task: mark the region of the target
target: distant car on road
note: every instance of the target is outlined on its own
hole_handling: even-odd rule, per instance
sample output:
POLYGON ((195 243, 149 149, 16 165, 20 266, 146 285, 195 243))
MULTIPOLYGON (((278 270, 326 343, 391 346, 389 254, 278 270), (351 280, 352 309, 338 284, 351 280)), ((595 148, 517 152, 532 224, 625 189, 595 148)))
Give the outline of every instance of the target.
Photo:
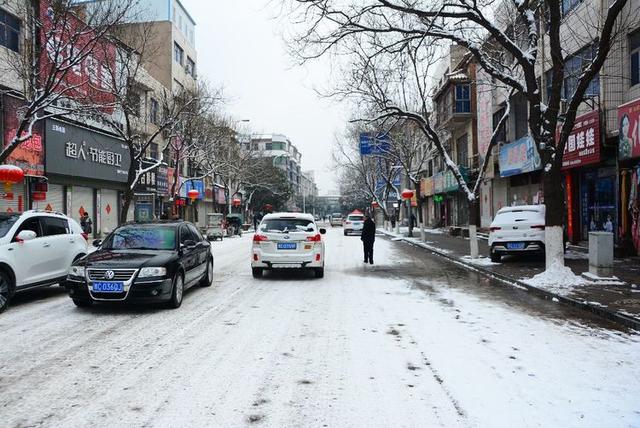
POLYGON ((322 278, 324 274, 325 261, 324 254, 325 249, 322 236, 327 230, 318 228, 312 215, 297 213, 266 214, 253 237, 252 254, 252 260, 251 264, 253 277, 258 278, 262 276, 264 270, 296 268, 303 268, 313 270, 317 278, 322 278))
POLYGON ((364 223, 364 214, 357 214, 353 213, 348 215, 343 224, 344 237, 350 234, 356 234, 361 235, 364 223))
POLYGON ((59 283, 65 279, 68 268, 74 261, 86 255, 88 249, 87 236, 76 221, 61 213, 34 210, 21 213, 0 213, 0 313, 7 308, 13 295, 18 292, 59 283))
POLYGON ((500 262, 502 255, 515 254, 544 254, 545 250, 545 205, 524 205, 520 206, 503 207, 499 210, 490 226, 490 230, 488 242, 490 249, 490 257, 492 262, 500 262))
POLYGON ((341 213, 333 213, 330 218, 330 224, 332 227, 337 226, 342 226, 343 218, 341 213))
POLYGON ((99 247, 98 250, 74 263, 69 270, 66 285, 70 296, 78 307, 90 306, 95 302, 112 302, 141 303, 166 302, 169 307, 177 308, 182 304, 184 290, 198 284, 206 288, 212 284, 214 262, 210 244, 192 223, 180 221, 139 223, 126 224, 117 228, 103 241, 94 241, 94 245, 99 247))

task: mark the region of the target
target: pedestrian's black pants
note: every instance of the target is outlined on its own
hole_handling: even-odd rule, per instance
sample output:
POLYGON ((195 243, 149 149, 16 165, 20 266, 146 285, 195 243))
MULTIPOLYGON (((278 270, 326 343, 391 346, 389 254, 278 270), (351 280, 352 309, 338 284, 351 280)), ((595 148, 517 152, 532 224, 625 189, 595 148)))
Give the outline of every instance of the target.
POLYGON ((373 252, 374 242, 372 241, 363 241, 364 253, 364 262, 374 263, 373 262, 373 252))

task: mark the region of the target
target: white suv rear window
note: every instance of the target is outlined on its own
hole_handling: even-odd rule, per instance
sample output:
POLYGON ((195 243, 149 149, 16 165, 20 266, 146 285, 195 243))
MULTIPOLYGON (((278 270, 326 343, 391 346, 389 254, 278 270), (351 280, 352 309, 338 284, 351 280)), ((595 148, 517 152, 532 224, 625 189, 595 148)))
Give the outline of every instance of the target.
POLYGON ((363 221, 363 216, 359 215, 349 215, 348 218, 349 221, 363 221))

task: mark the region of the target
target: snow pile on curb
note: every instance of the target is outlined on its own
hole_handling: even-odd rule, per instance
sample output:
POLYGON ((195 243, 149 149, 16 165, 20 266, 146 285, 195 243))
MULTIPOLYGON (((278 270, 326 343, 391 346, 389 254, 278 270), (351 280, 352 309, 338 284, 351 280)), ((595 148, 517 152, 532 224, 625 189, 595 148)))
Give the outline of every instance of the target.
POLYGON ((468 255, 463 256, 459 259, 465 263, 467 263, 478 266, 490 266, 497 265, 500 263, 495 263, 490 260, 490 258, 484 257, 479 257, 475 259, 468 255))
POLYGON ((570 268, 559 263, 556 263, 543 272, 534 276, 531 278, 522 278, 521 281, 529 285, 543 289, 563 296, 571 293, 575 287, 579 287, 589 284, 589 282, 583 278, 574 274, 570 268))

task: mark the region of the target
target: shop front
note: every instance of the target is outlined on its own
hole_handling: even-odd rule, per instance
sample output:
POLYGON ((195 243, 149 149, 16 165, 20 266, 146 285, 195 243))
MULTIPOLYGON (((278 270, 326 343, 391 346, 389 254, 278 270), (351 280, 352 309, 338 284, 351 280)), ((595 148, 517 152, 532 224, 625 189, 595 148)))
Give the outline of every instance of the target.
MULTIPOLYGON (((448 170, 437 173, 432 177, 433 181, 433 208, 434 210, 433 215, 436 227, 441 227, 457 225, 464 225, 468 223, 468 205, 465 198, 460 199, 459 186, 454 174, 448 170)), ((466 170, 461 169, 462 176, 466 181, 466 170)))
POLYGON ((602 145, 602 139, 600 111, 596 110, 583 115, 576 118, 575 125, 567 139, 563 156, 562 168, 564 175, 567 213, 566 218, 568 240, 572 242, 587 241, 589 231, 608 231, 613 232, 616 228, 617 219, 616 210, 616 177, 615 158, 606 159, 602 145))
POLYGON ((620 199, 618 216, 619 222, 619 227, 615 229, 620 246, 632 254, 640 255, 640 120, 640 99, 618 106, 618 120, 619 128, 618 155, 620 199))
POLYGON ((534 141, 529 135, 509 143, 500 146, 499 155, 499 160, 500 178, 508 178, 507 185, 507 192, 506 205, 514 206, 523 205, 531 205, 542 204, 544 201, 542 189, 541 171, 542 163, 534 141))
MULTIPOLYGON (((42 125, 38 122, 33 128, 31 138, 25 141, 15 148, 4 163, 22 168, 25 178, 20 182, 11 184, 1 189, 0 200, 0 212, 20 212, 30 209, 37 209, 42 208, 36 200, 42 197, 47 188, 47 181, 45 177, 44 159, 45 153, 44 149, 42 125)), ((4 94, 2 100, 3 111, 2 118, 4 147, 8 145, 16 135, 19 124, 19 110, 26 105, 24 101, 4 94)))
POLYGON ((125 190, 130 159, 128 148, 119 140, 111 136, 57 120, 47 120, 45 124, 46 172, 49 182, 45 198, 38 202, 39 206, 63 212, 77 220, 86 212, 93 222, 92 235, 96 237, 103 236, 113 230, 119 223, 119 215, 122 204, 122 191, 125 190))
POLYGON ((156 162, 147 160, 142 161, 142 167, 150 170, 141 175, 135 189, 134 212, 134 220, 140 222, 149 221, 160 218, 164 210, 164 198, 166 198, 168 191, 168 176, 167 178, 168 169, 165 164, 153 168, 156 162))

